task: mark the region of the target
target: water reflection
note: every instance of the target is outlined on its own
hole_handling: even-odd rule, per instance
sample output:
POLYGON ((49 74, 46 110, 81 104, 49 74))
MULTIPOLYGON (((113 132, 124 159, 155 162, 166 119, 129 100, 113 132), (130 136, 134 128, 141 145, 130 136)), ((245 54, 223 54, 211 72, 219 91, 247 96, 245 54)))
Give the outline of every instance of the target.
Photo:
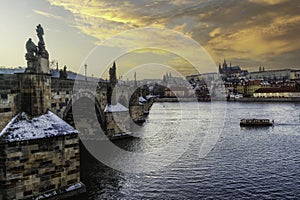
MULTIPOLYGON (((215 147, 203 159, 199 158, 199 149, 207 132, 210 119, 218 119, 218 115, 211 118, 209 104, 199 103, 203 114, 194 139, 183 155, 175 162, 159 171, 135 174, 120 172, 107 167, 96 160, 83 149, 81 157, 82 161, 81 172, 83 181, 87 186, 88 194, 79 198, 84 199, 178 199, 226 198, 233 199, 240 198, 263 199, 299 198, 300 178, 300 128, 299 124, 300 104, 271 104, 243 103, 233 102, 235 103, 218 102, 218 108, 222 109, 225 103, 227 107, 227 113, 223 129, 215 147), (246 127, 242 129, 239 125, 239 120, 246 117, 275 119, 275 127, 268 127, 252 128, 246 127)), ((154 109, 149 116, 149 126, 142 127, 141 131, 150 131, 151 137, 120 140, 113 143, 126 150, 146 152, 173 140, 172 130, 176 130, 177 125, 176 116, 165 116, 154 109), (166 128, 171 131, 156 131, 162 127, 156 126, 164 117, 168 119, 166 128)), ((191 109, 187 111, 191 118, 197 114, 191 109)), ((169 109, 177 109, 175 104, 168 104, 169 109)), ((220 126, 211 126, 210 129, 218 129, 220 126)), ((172 157, 172 152, 165 152, 168 156, 172 157)), ((187 138, 190 132, 185 132, 187 138)), ((190 126, 189 130, 194 129, 190 126)))

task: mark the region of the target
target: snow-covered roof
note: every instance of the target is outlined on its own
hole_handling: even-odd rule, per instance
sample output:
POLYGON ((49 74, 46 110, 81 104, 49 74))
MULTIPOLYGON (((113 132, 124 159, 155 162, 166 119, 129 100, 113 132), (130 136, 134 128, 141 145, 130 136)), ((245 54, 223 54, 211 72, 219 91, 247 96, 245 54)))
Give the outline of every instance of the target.
POLYGON ((20 67, 18 68, 0 68, 0 74, 9 74, 20 73, 24 73, 25 69, 25 68, 20 67))
POLYGON ((152 98, 153 98, 157 97, 153 95, 147 95, 146 98, 148 100, 152 98))
MULTIPOLYGON (((20 68, 0 68, 0 74, 9 74, 11 75, 17 73, 24 73, 26 68, 18 67, 20 68)), ((85 80, 85 76, 71 71, 67 71, 67 79, 78 80, 85 80)), ((52 78, 59 78, 60 76, 59 70, 55 69, 50 69, 50 73, 52 78)), ((93 81, 96 82, 105 82, 103 81, 105 80, 94 77, 89 77, 88 75, 87 80, 91 82, 93 81)))
POLYGON ((121 104, 119 103, 115 104, 117 105, 106 105, 105 110, 104 108, 104 112, 127 112, 130 110, 121 104))
POLYGON ((139 98, 139 102, 142 103, 146 103, 148 101, 146 99, 141 96, 139 98))
POLYGON ((30 119, 26 113, 21 113, 15 116, 0 133, 0 136, 3 140, 11 142, 18 141, 22 141, 36 139, 53 137, 57 136, 73 134, 77 134, 79 132, 68 124, 66 122, 50 111, 49 110, 46 114, 30 119))
MULTIPOLYGON (((85 76, 71 71, 67 71, 67 79, 78 80, 85 80, 85 76)), ((55 69, 52 69, 51 71, 50 69, 51 77, 55 78, 59 78, 60 76, 60 74, 59 70, 55 69)), ((104 80, 93 77, 89 77, 88 75, 87 80, 90 81, 96 81, 94 82, 104 81, 104 80)))

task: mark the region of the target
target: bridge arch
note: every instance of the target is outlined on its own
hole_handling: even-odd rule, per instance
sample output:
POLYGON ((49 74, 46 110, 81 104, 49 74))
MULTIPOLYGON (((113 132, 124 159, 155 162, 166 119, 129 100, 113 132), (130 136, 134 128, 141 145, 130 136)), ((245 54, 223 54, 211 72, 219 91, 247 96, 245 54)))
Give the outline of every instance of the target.
MULTIPOLYGON (((82 89, 72 94, 72 96, 68 102, 66 107, 62 115, 63 119, 70 124, 75 127, 72 108, 76 102, 77 103, 80 102, 81 99, 85 98, 90 100, 90 102, 94 104, 97 117, 100 124, 104 129, 105 125, 105 118, 103 108, 101 108, 101 105, 97 97, 96 96, 96 92, 86 89, 82 89)), ((82 105, 83 107, 84 110, 84 105, 82 105)), ((89 105, 90 106, 93 104, 89 105)))

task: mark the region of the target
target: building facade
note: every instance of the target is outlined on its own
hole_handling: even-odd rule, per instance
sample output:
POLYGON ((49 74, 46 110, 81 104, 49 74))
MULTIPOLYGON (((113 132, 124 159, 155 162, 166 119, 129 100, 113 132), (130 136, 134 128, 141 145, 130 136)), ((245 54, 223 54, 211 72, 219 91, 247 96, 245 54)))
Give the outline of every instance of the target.
POLYGON ((292 70, 290 69, 284 69, 280 70, 269 70, 265 71, 263 70, 254 72, 250 72, 246 77, 249 79, 256 79, 272 81, 286 81, 291 79, 292 70))

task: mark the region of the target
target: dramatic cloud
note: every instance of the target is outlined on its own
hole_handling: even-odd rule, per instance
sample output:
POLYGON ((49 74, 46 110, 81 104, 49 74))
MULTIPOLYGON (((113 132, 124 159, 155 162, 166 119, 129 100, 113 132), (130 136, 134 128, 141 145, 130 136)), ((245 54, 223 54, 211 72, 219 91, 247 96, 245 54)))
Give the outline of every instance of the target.
POLYGON ((289 1, 287 0, 250 0, 250 2, 252 2, 260 4, 265 4, 274 5, 283 3, 289 1))
MULTIPOLYGON (((300 4, 298 1, 276 0, 221 0, 217 1, 209 0, 202 1, 188 0, 176 0, 172 1, 162 0, 151 1, 145 0, 129 0, 125 1, 121 0, 110 1, 106 0, 79 1, 75 0, 48 0, 52 6, 58 6, 63 8, 74 16, 75 26, 83 32, 98 39, 99 43, 112 36, 127 30, 131 30, 137 28, 150 27, 169 28, 180 32, 194 39, 207 49, 217 64, 220 61, 225 57, 232 60, 234 64, 240 64, 244 67, 257 67, 257 65, 263 65, 276 68, 279 67, 294 67, 299 65, 298 57, 300 50, 300 41, 299 37, 300 25, 300 4)), ((132 40, 136 37, 147 37, 148 45, 155 46, 155 42, 160 42, 165 43, 170 46, 174 45, 174 38, 170 38, 162 33, 156 36, 162 39, 152 40, 150 35, 131 35, 124 39, 124 41, 132 40)), ((43 15, 50 15, 50 14, 39 11, 34 12, 43 15)), ((116 41, 116 44, 123 41, 116 41)))

